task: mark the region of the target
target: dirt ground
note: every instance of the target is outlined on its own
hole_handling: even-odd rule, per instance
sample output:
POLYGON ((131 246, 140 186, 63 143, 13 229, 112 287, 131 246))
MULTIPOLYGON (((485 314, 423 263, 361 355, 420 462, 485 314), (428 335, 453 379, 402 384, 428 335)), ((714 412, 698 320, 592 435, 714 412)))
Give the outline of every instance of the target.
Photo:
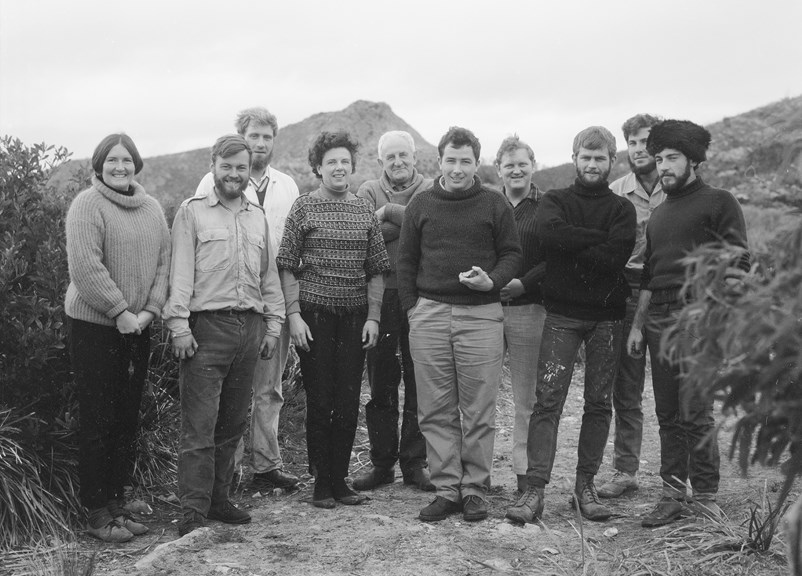
MULTIPOLYGON (((720 525, 692 518, 656 530, 641 529, 639 521, 659 497, 659 444, 651 390, 647 390, 644 409, 646 417, 640 476, 640 490, 611 504, 617 516, 604 523, 580 522, 569 505, 576 461, 576 451, 582 407, 582 368, 578 365, 562 419, 553 479, 546 491, 546 507, 541 523, 519 527, 504 520, 505 509, 515 500, 515 479, 510 463, 513 405, 507 376, 500 388, 489 519, 476 523, 465 523, 458 514, 438 523, 426 524, 417 519, 418 510, 430 502, 433 496, 404 485, 399 476, 394 484, 367 493, 370 499, 364 506, 320 510, 310 505, 312 482, 305 470, 305 456, 299 448, 287 447, 285 457, 292 471, 303 476, 301 487, 295 493, 256 494, 246 489, 237 490, 235 501, 252 513, 253 523, 236 528, 216 522, 178 541, 178 507, 153 498, 154 515, 147 519, 151 532, 124 545, 106 545, 79 534, 81 551, 97 550, 96 574, 106 575, 140 574, 260 576, 335 575, 426 576, 430 575, 531 574, 785 574, 783 543, 776 539, 769 554, 755 555, 737 550, 746 536, 750 505, 761 500, 764 489, 773 503, 782 479, 776 470, 752 469, 749 478, 742 478, 734 464, 726 458, 730 438, 725 425, 721 435, 722 477, 720 503, 729 520, 720 525), (165 549, 158 546, 173 542, 165 549)), ((361 419, 350 474, 354 474, 368 462, 367 432, 361 419)), ((613 441, 609 441, 598 484, 609 475, 613 441)), ((363 387, 363 403, 368 400, 367 386, 363 387)))

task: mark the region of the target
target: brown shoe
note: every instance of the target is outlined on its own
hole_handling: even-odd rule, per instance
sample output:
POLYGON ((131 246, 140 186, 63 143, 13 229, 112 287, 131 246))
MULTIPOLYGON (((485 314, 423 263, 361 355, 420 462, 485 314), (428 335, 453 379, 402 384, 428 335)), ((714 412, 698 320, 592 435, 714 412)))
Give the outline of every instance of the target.
POLYGON ((487 503, 480 497, 476 495, 470 495, 463 498, 463 520, 470 522, 483 520, 487 518, 488 514, 488 510, 487 503))
POLYGON ((404 484, 416 486, 419 490, 429 492, 435 491, 435 487, 431 481, 429 472, 427 468, 419 468, 414 470, 409 474, 404 476, 404 484))

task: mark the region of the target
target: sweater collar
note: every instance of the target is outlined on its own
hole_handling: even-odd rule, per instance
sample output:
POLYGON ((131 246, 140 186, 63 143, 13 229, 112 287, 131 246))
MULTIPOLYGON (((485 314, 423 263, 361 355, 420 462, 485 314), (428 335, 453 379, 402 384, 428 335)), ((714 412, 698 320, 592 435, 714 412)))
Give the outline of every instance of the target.
POLYGON ((411 181, 405 188, 398 190, 395 189, 393 184, 389 179, 386 172, 382 171, 381 179, 381 184, 383 189, 390 194, 395 195, 404 195, 415 191, 420 186, 424 179, 424 177, 413 167, 413 175, 411 181))
POLYGON ((435 179, 432 192, 444 199, 451 200, 462 200, 479 194, 484 189, 478 177, 475 176, 471 187, 465 190, 457 192, 446 191, 442 184, 442 177, 435 179))
POLYGON ((695 180, 689 184, 687 184, 678 190, 670 193, 666 193, 666 200, 675 200, 686 197, 703 188, 705 185, 701 178, 698 175, 695 180))
MULTIPOLYGON (((534 183, 530 183, 530 188, 527 194, 521 198, 521 202, 529 200, 536 203, 540 200, 541 193, 539 189, 534 183)), ((501 192, 503 196, 504 196, 508 203, 512 204, 507 196, 505 187, 502 184, 501 192)))
POLYGON ((612 194, 607 181, 606 180, 594 186, 588 186, 581 182, 579 178, 576 178, 572 187, 579 194, 584 196, 597 197, 607 194, 612 194))
POLYGON ((146 193, 144 189, 139 183, 132 181, 131 186, 134 191, 133 195, 127 195, 120 193, 109 187, 94 174, 92 177, 92 186, 104 197, 113 203, 125 208, 133 209, 142 206, 146 199, 146 193))

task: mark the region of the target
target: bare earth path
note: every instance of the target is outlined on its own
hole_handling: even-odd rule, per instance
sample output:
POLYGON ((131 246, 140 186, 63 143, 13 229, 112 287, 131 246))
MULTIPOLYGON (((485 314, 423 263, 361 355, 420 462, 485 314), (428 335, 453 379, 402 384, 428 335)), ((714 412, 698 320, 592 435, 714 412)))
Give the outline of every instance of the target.
MULTIPOLYGON (((307 476, 298 493, 254 497, 250 490, 239 491, 235 499, 253 514, 253 524, 235 528, 215 522, 149 557, 157 545, 176 540, 177 509, 157 502, 150 533, 121 547, 103 545, 81 534, 79 541, 81 548, 98 550, 96 574, 245 575, 350 575, 409 576, 492 574, 784 574, 784 560, 776 554, 759 556, 708 547, 712 544, 739 543, 733 535, 745 535, 750 501, 759 502, 765 486, 772 502, 781 481, 776 471, 756 468, 746 480, 726 458, 730 435, 724 430, 721 439, 723 481, 720 502, 730 521, 718 529, 709 522, 690 518, 658 530, 641 529, 640 518, 659 497, 659 449, 651 390, 645 400, 646 419, 639 491, 612 504, 618 517, 604 523, 579 522, 568 504, 574 476, 579 425, 581 421, 582 371, 578 366, 561 423, 554 478, 546 493, 546 509, 541 523, 522 527, 504 521, 505 508, 515 500, 515 478, 510 468, 512 403, 509 381, 505 378, 499 394, 493 484, 489 497, 490 518, 478 523, 464 523, 459 515, 430 525, 416 519, 419 509, 429 503, 432 497, 402 484, 400 476, 393 485, 368 493, 370 500, 363 506, 320 510, 310 505, 311 487, 307 476)), ((351 474, 367 461, 366 431, 361 423, 351 474)), ((612 446, 609 442, 600 478, 609 475, 612 446)), ((302 458, 292 471, 304 472, 302 458)), ((771 550, 782 550, 781 542, 776 541, 771 550)))

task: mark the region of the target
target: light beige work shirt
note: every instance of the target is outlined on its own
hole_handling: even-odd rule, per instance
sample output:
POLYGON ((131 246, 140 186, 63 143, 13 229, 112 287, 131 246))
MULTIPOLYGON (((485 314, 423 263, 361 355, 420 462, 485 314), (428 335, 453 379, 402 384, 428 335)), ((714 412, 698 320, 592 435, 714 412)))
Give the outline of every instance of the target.
POLYGON ((651 195, 646 192, 634 173, 630 173, 609 184, 615 194, 629 199, 635 207, 637 222, 635 247, 625 269, 625 276, 631 287, 639 288, 646 247, 646 226, 653 210, 664 201, 665 197, 659 179, 651 195))
POLYGON ((278 337, 285 316, 283 297, 269 234, 269 228, 262 209, 248 201, 243 195, 239 209, 233 212, 220 202, 215 190, 206 196, 190 198, 184 201, 177 211, 172 230, 172 246, 174 258, 171 262, 168 299, 162 314, 167 325, 175 337, 191 333, 188 321, 190 313, 228 309, 239 310, 251 310, 265 316, 267 334, 278 337))

